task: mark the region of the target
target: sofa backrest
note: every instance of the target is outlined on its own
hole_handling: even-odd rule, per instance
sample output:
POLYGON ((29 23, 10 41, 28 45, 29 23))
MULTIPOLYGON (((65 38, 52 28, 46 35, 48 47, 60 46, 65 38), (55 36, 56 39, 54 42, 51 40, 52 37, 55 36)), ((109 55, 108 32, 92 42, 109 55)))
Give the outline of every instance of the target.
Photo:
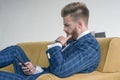
MULTIPOLYGON (((49 63, 48 64, 48 59, 46 55, 47 45, 51 42, 47 41, 42 41, 38 42, 28 42, 16 44, 19 46, 23 49, 26 54, 33 64, 38 65, 44 67, 48 67, 49 63)), ((14 69, 12 64, 3 68, 0 68, 0 70, 6 70, 12 72, 14 72, 14 69)))
POLYGON ((40 42, 32 42, 22 43, 18 44, 24 51, 33 64, 38 65, 42 67, 48 67, 49 65, 48 59, 46 55, 47 45, 51 42, 46 41, 42 41, 40 42))
POLYGON ((106 57, 107 55, 110 42, 112 39, 113 38, 97 38, 98 41, 100 45, 100 52, 101 50, 100 55, 100 62, 97 69, 99 71, 103 71, 104 65, 105 65, 106 57))
POLYGON ((110 43, 109 46, 109 47, 106 59, 105 64, 103 70, 103 72, 120 72, 120 38, 113 38, 110 43))
POLYGON ((101 50, 101 56, 99 65, 97 69, 98 71, 105 72, 120 72, 120 61, 119 63, 120 57, 120 38, 99 38, 97 39, 100 44, 101 50))

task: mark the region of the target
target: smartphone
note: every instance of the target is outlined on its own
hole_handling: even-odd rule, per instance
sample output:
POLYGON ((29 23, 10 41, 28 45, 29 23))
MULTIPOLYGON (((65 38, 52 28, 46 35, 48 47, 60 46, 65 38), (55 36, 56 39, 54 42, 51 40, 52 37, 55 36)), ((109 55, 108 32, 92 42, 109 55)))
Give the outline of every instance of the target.
POLYGON ((23 63, 25 62, 22 62, 18 56, 15 56, 18 61, 24 66, 27 66, 23 63))

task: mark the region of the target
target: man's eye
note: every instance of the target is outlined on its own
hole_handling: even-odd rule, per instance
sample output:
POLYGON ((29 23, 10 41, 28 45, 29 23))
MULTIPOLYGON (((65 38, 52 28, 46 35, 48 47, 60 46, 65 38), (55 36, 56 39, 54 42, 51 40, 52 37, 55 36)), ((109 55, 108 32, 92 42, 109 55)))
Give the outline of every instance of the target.
POLYGON ((64 25, 67 27, 69 27, 69 25, 64 25))

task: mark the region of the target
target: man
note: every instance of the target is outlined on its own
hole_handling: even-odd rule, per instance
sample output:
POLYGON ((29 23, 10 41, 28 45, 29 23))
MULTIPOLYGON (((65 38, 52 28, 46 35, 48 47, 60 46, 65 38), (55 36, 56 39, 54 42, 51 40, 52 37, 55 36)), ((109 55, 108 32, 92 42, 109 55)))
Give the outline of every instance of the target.
POLYGON ((42 74, 48 73, 52 73, 57 76, 60 77, 67 77, 77 73, 88 73, 94 71, 97 67, 99 63, 100 55, 100 47, 96 39, 93 37, 88 29, 89 10, 88 9, 84 3, 76 2, 74 2, 67 5, 63 8, 61 12, 61 16, 63 17, 64 29, 67 35, 67 37, 61 36, 56 39, 55 42, 50 45, 48 45, 48 49, 46 52, 47 56, 48 54, 48 59, 50 64, 48 68, 46 69, 39 66, 34 66, 27 57, 23 51, 19 46, 12 46, 5 49, 0 52, 0 67, 2 67, 6 66, 10 64, 13 64, 15 69, 15 73, 10 73, 2 71, 0 73, 0 79, 5 80, 3 79, 12 80, 33 80, 35 79, 42 74), (18 60, 16 58, 17 55, 24 63, 24 65, 21 63, 18 64, 18 60))

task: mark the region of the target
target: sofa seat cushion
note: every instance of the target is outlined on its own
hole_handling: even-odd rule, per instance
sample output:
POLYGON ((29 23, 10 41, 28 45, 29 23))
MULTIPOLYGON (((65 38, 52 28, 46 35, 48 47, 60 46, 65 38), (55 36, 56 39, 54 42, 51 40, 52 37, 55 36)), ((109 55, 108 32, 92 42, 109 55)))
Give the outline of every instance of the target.
POLYGON ((104 73, 97 71, 93 71, 95 72, 84 74, 76 74, 67 78, 59 78, 52 74, 44 74, 38 77, 37 80, 120 80, 120 72, 112 73, 104 73))
POLYGON ((11 65, 1 68, 0 69, 0 70, 5 71, 12 72, 13 74, 14 70, 12 63, 11 65))

